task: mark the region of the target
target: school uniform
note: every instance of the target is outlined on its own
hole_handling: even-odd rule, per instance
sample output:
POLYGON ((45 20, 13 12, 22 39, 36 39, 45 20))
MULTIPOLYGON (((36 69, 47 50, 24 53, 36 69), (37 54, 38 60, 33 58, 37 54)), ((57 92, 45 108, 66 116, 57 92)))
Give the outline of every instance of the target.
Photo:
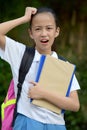
MULTIPOLYGON (((13 130, 48 130, 66 130, 65 126, 64 115, 65 114, 57 114, 51 111, 41 107, 36 106, 31 103, 29 97, 28 99, 28 95, 29 87, 31 87, 31 83, 30 85, 29 81, 35 81, 36 76, 40 60, 41 55, 36 49, 35 51, 35 55, 31 66, 29 71, 26 76, 24 83, 23 83, 21 95, 19 100, 17 108, 17 112, 19 113, 15 121, 14 127, 13 130)), ((25 49, 25 45, 21 43, 15 41, 7 37, 6 38, 6 44, 5 51, 4 51, 0 49, 0 57, 6 61, 10 64, 13 76, 15 88, 15 97, 17 94, 17 89, 18 73, 22 57, 24 53, 25 49)), ((71 90, 70 91, 76 90, 80 89, 80 87, 76 78, 74 74, 74 76, 72 82, 71 90)), ((53 51, 52 55, 53 57, 58 58, 58 57, 55 51, 54 53, 53 51)))

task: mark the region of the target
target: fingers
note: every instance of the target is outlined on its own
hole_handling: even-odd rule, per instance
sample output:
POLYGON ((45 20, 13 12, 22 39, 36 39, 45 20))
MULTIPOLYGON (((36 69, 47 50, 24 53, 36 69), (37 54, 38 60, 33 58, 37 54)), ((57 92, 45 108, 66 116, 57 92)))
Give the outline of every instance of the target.
POLYGON ((38 11, 37 10, 36 8, 32 8, 32 14, 34 14, 38 11))
POLYGON ((24 16, 25 22, 29 22, 31 19, 31 15, 36 13, 37 11, 37 9, 32 7, 26 7, 25 14, 24 16))
POLYGON ((29 98, 31 98, 31 92, 33 89, 33 87, 34 89, 36 85, 37 87, 37 83, 33 81, 28 82, 30 83, 34 86, 32 86, 29 88, 28 97, 29 98))
POLYGON ((29 87, 28 98, 33 98, 34 95, 33 95, 36 91, 36 89, 35 89, 38 84, 37 82, 31 81, 28 83, 32 84, 30 88, 29 87))
POLYGON ((30 81, 31 85, 32 83, 34 87, 35 86, 39 83, 32 81, 30 81))
POLYGON ((28 94, 28 98, 31 98, 31 90, 32 88, 30 86, 28 94))
POLYGON ((36 13, 37 11, 37 9, 33 7, 26 7, 26 13, 30 13, 31 11, 31 15, 36 13))

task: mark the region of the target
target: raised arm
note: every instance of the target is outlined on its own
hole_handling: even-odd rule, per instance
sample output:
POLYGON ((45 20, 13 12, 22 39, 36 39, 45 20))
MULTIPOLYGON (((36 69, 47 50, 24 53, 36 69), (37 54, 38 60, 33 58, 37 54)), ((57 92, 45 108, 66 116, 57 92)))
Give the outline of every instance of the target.
POLYGON ((4 49, 5 47, 5 35, 11 30, 17 26, 18 26, 25 23, 29 22, 31 18, 31 15, 36 13, 37 9, 35 8, 30 7, 26 7, 25 13, 24 16, 21 17, 10 21, 5 22, 0 24, 0 48, 4 49))

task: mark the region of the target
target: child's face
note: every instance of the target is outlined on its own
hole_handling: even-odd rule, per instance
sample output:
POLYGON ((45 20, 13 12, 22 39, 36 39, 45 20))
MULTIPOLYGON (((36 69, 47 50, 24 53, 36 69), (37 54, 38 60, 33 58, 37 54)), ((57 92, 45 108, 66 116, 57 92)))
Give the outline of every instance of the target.
POLYGON ((52 14, 51 13, 43 12, 45 13, 40 13, 35 16, 34 17, 32 21, 32 26, 30 31, 30 35, 33 40, 35 41, 36 47, 36 49, 40 52, 38 53, 50 54, 51 52, 51 48, 55 38, 59 35, 59 28, 56 27, 55 20, 52 14))

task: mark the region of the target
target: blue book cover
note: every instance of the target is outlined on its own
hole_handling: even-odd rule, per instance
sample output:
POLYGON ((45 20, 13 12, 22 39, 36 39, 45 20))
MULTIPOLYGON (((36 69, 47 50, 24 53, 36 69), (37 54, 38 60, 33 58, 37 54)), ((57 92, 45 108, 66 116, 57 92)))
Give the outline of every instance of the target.
POLYGON ((40 62, 38 70, 36 77, 36 81, 37 83, 40 77, 41 72, 43 67, 46 56, 44 55, 42 55, 40 59, 40 62))
MULTIPOLYGON (((68 97, 70 93, 71 86, 74 74, 75 74, 76 66, 74 64, 74 70, 72 74, 71 78, 68 89, 66 95, 66 97, 68 97)), ((62 110, 61 113, 64 113, 65 111, 66 110, 62 110)))

